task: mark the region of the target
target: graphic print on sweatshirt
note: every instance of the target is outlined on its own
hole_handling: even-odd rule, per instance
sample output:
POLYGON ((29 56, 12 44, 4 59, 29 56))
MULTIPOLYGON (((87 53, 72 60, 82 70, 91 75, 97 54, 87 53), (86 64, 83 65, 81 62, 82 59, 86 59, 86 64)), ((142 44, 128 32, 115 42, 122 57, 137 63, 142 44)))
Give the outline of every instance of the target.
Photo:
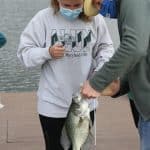
POLYGON ((71 29, 69 31, 64 29, 60 29, 59 31, 55 29, 54 28, 51 32, 51 45, 53 45, 58 42, 62 44, 65 48, 65 56, 68 57, 76 57, 87 56, 88 52, 89 48, 90 50, 91 34, 91 30, 71 29))

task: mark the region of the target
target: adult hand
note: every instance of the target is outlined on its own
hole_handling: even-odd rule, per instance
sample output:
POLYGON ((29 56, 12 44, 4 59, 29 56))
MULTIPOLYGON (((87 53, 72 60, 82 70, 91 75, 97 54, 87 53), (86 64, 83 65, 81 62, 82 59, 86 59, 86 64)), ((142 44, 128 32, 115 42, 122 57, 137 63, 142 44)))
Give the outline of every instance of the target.
POLYGON ((57 43, 55 44, 51 47, 49 48, 49 52, 52 58, 57 59, 64 57, 65 48, 64 47, 62 44, 57 43))
POLYGON ((100 96, 101 94, 102 93, 98 92, 91 87, 89 83, 89 81, 86 81, 81 88, 81 95, 85 98, 96 98, 100 96))
POLYGON ((119 92, 120 88, 120 80, 115 80, 107 86, 103 91, 99 92, 95 90, 90 86, 89 81, 86 81, 81 88, 81 95, 85 98, 96 98, 100 96, 113 96, 119 92))
POLYGON ((101 93, 102 96, 113 96, 119 92, 120 88, 120 80, 115 80, 107 86, 101 93))

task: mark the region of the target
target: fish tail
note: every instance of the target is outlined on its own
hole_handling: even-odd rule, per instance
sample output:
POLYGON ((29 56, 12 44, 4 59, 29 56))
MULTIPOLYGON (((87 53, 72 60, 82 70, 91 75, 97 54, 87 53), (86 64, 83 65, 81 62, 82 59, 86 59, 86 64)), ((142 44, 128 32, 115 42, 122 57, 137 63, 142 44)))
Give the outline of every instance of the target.
POLYGON ((73 146, 73 150, 80 150, 81 148, 82 147, 76 144, 74 145, 73 146))

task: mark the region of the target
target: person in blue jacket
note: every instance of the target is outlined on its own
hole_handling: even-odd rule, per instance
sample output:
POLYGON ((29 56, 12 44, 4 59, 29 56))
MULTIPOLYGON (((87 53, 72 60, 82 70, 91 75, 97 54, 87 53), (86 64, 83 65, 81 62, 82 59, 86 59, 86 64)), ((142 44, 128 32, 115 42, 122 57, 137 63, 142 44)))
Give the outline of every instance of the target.
POLYGON ((0 48, 4 46, 6 44, 6 40, 7 41, 5 36, 1 33, 0 34, 0 48))

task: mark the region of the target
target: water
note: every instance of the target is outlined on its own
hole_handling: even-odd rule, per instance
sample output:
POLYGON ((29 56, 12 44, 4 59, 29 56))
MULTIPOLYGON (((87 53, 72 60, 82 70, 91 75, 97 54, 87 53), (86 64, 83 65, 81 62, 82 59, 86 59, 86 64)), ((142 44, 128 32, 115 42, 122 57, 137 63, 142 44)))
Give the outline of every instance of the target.
POLYGON ((2 32, 6 35, 8 42, 6 46, 4 48, 0 49, 0 91, 26 91, 35 90, 37 89, 37 85, 39 78, 39 68, 27 71, 21 66, 16 56, 20 35, 23 30, 29 21, 37 11, 44 8, 48 6, 48 0, 0 0, 0 19, 1 17, 0 26, 0 31, 2 32))
MULTIPOLYGON (((39 10, 44 8, 48 6, 49 4, 49 0, 0 0, 0 32, 4 32, 6 36, 8 41, 6 46, 4 48, 0 49, 0 91, 32 91, 37 89, 39 78, 40 70, 41 69, 37 68, 31 70, 27 70, 21 66, 16 56, 19 41, 20 35, 23 30, 29 21, 39 10)), ((117 47, 118 43, 118 37, 116 21, 112 20, 107 20, 107 23, 110 30, 110 32, 114 42, 114 46, 117 47)))

